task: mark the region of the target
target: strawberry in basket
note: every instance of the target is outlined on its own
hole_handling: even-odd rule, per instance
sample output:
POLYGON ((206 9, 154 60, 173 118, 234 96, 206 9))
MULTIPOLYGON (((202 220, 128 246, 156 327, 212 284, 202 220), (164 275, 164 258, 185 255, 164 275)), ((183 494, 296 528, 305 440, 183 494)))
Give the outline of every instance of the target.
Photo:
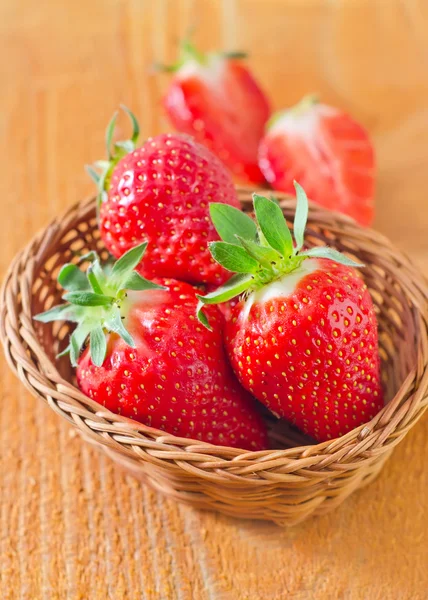
POLYGON ((95 163, 96 169, 89 167, 88 171, 98 185, 99 223, 102 238, 109 251, 117 258, 133 247, 143 242, 149 242, 143 264, 138 268, 142 274, 150 278, 162 276, 175 278, 195 284, 202 283, 221 284, 229 275, 210 255, 207 242, 219 239, 209 217, 209 203, 213 201, 220 202, 239 208, 239 202, 231 177, 221 161, 206 148, 189 137, 181 134, 162 134, 147 140, 142 146, 138 146, 139 128, 135 116, 125 108, 133 123, 133 132, 130 140, 111 144, 117 114, 109 124, 106 135, 109 160, 95 163))
POLYGON ((370 225, 373 219, 374 176, 375 166, 374 149, 366 130, 349 115, 334 107, 319 103, 315 98, 310 96, 305 98, 294 107, 274 115, 269 122, 265 136, 259 146, 259 165, 266 179, 274 189, 293 193, 293 180, 298 179, 303 185, 310 199, 329 209, 339 211, 349 215, 362 225, 370 225))
POLYGON ((259 450, 267 447, 266 429, 251 397, 238 383, 226 358, 221 333, 223 317, 217 307, 212 307, 209 317, 214 329, 209 331, 198 323, 195 314, 197 304, 196 289, 186 283, 163 278, 152 284, 133 270, 141 261, 147 244, 144 243, 127 252, 108 270, 101 267, 98 257, 92 252, 92 262, 85 274, 75 264, 67 264, 61 270, 58 281, 68 291, 64 296, 65 303, 37 316, 37 320, 45 323, 55 320, 68 320, 77 324, 65 353, 69 352, 72 364, 77 367, 77 383, 83 393, 112 411, 177 436, 192 438, 220 445, 259 450), (88 339, 88 345, 81 356, 80 351, 88 339))
POLYGON ((269 102, 248 68, 244 66, 241 59, 246 56, 241 53, 223 53, 201 54, 187 39, 182 45, 182 52, 179 60, 174 66, 164 68, 174 74, 164 100, 165 108, 172 123, 177 130, 190 134, 213 151, 239 179, 262 183, 264 178, 259 168, 257 156, 259 142, 263 135, 265 125, 270 113, 269 102))
POLYGON ((223 241, 211 243, 211 255, 225 268, 236 273, 224 286, 204 296, 199 296, 198 317, 209 328, 209 315, 204 314, 205 306, 225 302, 235 297, 241 296, 225 326, 225 340, 230 361, 242 385, 275 414, 285 418, 319 441, 339 436, 371 419, 383 407, 378 348, 377 321, 372 301, 366 285, 355 269, 361 265, 335 250, 327 247, 304 249, 303 242, 308 210, 306 194, 296 183, 297 207, 294 225, 294 243, 280 207, 265 197, 254 194, 254 207, 257 223, 242 212, 220 204, 212 204, 210 208, 213 221, 223 241))

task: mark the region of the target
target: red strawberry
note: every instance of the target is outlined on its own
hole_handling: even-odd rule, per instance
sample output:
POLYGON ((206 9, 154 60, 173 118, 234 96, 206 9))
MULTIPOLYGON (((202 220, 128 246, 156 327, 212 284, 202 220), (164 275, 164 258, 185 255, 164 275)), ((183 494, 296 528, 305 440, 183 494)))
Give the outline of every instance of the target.
POLYGON ((168 69, 174 71, 173 78, 164 100, 165 107, 171 121, 177 130, 191 134, 199 141, 205 144, 216 153, 238 178, 258 183, 264 181, 258 165, 257 156, 258 145, 263 135, 265 123, 269 117, 270 111, 267 99, 250 72, 237 57, 241 55, 214 54, 202 55, 186 42, 184 46, 182 58, 177 65, 168 69))
POLYGON ((198 323, 195 315, 196 305, 195 288, 186 283, 165 279, 159 280, 165 287, 148 282, 131 270, 140 261, 146 245, 142 244, 130 251, 117 262, 108 278, 96 259, 88 272, 88 280, 75 265, 66 265, 60 273, 59 281, 72 291, 64 296, 69 303, 37 316, 38 320, 45 322, 57 319, 77 320, 78 325, 71 337, 70 352, 72 361, 77 367, 77 379, 80 389, 91 398, 114 412, 176 435, 202 440, 216 444, 258 450, 268 447, 265 427, 250 395, 240 387, 225 356, 221 332, 223 319, 216 306, 210 315, 215 330, 209 331, 198 323), (79 359, 79 351, 89 334, 90 344, 79 359))
POLYGON ((375 166, 374 149, 366 130, 348 115, 336 108, 319 103, 312 98, 304 98, 300 105, 273 116, 259 148, 259 165, 265 177, 274 189, 292 193, 294 179, 299 180, 312 200, 329 209, 339 211, 349 215, 362 225, 370 225, 373 219, 374 175, 375 166))
POLYGON ((193 283, 222 283, 228 276, 227 272, 211 258, 207 243, 218 238, 209 218, 208 204, 212 201, 223 202, 239 208, 239 202, 230 175, 217 157, 204 147, 187 136, 179 134, 163 134, 149 139, 139 148, 135 149, 138 133, 129 141, 116 143, 115 154, 105 163, 101 163, 103 173, 100 179, 95 175, 102 193, 99 220, 101 237, 109 250, 116 258, 143 241, 150 242, 140 272, 150 278, 161 276, 178 278, 193 283))
MULTIPOLYGON (((307 200, 302 188, 296 184, 298 203, 294 228, 295 244, 278 205, 264 197, 253 195, 258 226, 249 218, 245 229, 237 221, 233 226, 234 209, 210 205, 213 219, 224 242, 214 242, 211 246, 212 256, 227 268, 238 273, 226 285, 200 299, 202 305, 226 301, 239 294, 245 293, 226 324, 226 347, 233 367, 242 385, 278 416, 285 417, 306 433, 321 441, 342 435, 372 418, 382 408, 382 391, 380 383, 377 326, 373 304, 366 285, 352 266, 361 266, 331 248, 319 247, 302 251, 307 214, 307 200), (235 231, 238 235, 232 244, 232 235, 235 231), (228 220, 222 220, 227 211, 228 220)), ((207 325, 206 317, 199 311, 200 320, 207 325)))

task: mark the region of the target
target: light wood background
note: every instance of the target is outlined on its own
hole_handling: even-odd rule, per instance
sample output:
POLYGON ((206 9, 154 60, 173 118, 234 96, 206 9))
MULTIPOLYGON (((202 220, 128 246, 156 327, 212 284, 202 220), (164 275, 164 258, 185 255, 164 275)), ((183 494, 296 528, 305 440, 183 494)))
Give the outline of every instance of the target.
MULTIPOLYGON (((0 0, 0 130, 1 156, 0 196, 1 270, 2 274, 16 251, 57 213, 92 190, 82 165, 103 156, 103 128, 119 102, 124 102, 139 115, 145 135, 168 128, 158 104, 167 79, 147 73, 151 61, 172 61, 177 40, 192 23, 197 27, 196 40, 205 48, 223 46, 251 51, 251 66, 278 108, 313 90, 355 114, 373 132, 379 161, 376 227, 391 237, 428 275, 428 3, 424 0, 37 0, 0 0)), ((377 482, 355 495, 335 513, 286 531, 268 523, 241 522, 177 505, 120 473, 108 460, 80 441, 69 426, 28 394, 12 375, 1 360, 0 449, 0 599, 5 600, 269 600, 426 600, 428 596, 427 542, 428 419, 423 419, 398 448, 377 482)))

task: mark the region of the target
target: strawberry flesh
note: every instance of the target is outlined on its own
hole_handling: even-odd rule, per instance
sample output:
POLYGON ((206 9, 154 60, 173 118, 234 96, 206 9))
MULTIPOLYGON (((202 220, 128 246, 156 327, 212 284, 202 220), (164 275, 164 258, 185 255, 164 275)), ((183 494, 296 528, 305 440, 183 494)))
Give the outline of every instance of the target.
POLYGON ((228 59, 219 55, 211 55, 203 65, 194 60, 186 61, 175 74, 164 100, 165 108, 173 125, 177 130, 190 134, 213 151, 239 179, 259 183, 263 182, 264 178, 258 166, 257 151, 270 111, 266 97, 248 69, 244 67, 240 61, 228 59))
POLYGON ((363 225, 370 225, 373 220, 374 177, 375 161, 373 146, 365 129, 348 115, 335 108, 321 104, 313 103, 300 111, 296 108, 287 111, 272 124, 261 143, 259 150, 259 163, 264 176, 274 189, 290 193, 294 192, 293 181, 298 180, 305 189, 309 198, 324 207, 347 214, 363 225))

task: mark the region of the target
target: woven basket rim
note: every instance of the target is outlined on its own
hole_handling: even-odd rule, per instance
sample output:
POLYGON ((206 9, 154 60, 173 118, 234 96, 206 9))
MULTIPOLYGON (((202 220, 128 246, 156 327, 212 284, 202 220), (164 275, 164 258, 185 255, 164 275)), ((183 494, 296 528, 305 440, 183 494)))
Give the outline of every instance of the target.
MULTIPOLYGON (((369 448, 374 449, 384 445, 395 445, 422 415, 428 404, 428 325, 428 307, 414 303, 413 310, 423 326, 421 333, 421 345, 425 353, 410 372, 395 396, 372 420, 341 437, 313 445, 253 452, 241 449, 219 446, 187 438, 180 438, 113 413, 90 399, 60 375, 55 365, 48 360, 34 327, 31 315, 31 291, 36 263, 47 254, 51 245, 63 235, 78 212, 89 215, 94 209, 95 199, 91 197, 73 205, 34 236, 30 241, 14 258, 5 276, 0 293, 0 336, 9 365, 31 392, 47 401, 51 407, 78 427, 83 436, 138 459, 149 456, 152 462, 173 461, 190 473, 201 475, 208 470, 210 476, 229 463, 239 468, 234 474, 266 482, 266 472, 270 470, 291 474, 297 467, 311 469, 314 457, 318 469, 336 464, 346 458, 348 462, 366 454, 369 448), (402 401, 403 389, 407 390, 409 396, 402 401), (43 359, 36 362, 34 355, 43 359)), ((409 271, 408 276, 418 294, 423 298, 428 296, 428 284, 426 278, 415 269, 405 254, 395 248, 386 237, 371 229, 363 229, 347 216, 329 211, 311 203, 309 221, 333 226, 340 232, 346 227, 350 237, 381 243, 384 251, 409 271)), ((292 207, 295 200, 288 195, 275 193, 283 209, 292 207)), ((246 197, 250 194, 250 189, 240 187, 237 192, 246 197)))

